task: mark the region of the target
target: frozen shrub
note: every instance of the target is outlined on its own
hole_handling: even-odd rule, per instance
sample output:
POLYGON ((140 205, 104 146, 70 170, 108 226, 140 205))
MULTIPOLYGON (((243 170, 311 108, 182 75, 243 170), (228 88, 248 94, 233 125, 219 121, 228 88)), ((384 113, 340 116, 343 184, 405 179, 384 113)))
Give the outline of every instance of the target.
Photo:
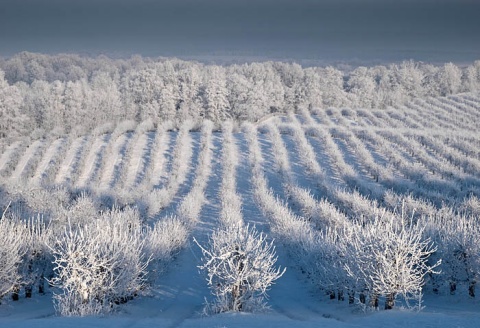
POLYGON ((65 211, 63 220, 65 220, 64 224, 68 220, 72 223, 80 226, 86 224, 94 219, 98 214, 98 206, 92 197, 91 197, 84 192, 82 192, 77 199, 75 199, 71 205, 67 207, 65 211))
POLYGON ((8 212, 19 218, 25 218, 33 216, 37 214, 41 214, 46 217, 56 218, 56 217, 61 216, 70 199, 70 195, 66 189, 62 187, 42 188, 35 188, 25 187, 11 183, 8 187, 8 197, 13 200, 12 205, 9 209, 8 212))
POLYGON ((124 303, 139 293, 145 286, 145 271, 149 260, 143 254, 144 240, 138 214, 134 209, 127 209, 122 211, 115 209, 106 213, 100 218, 82 227, 78 227, 71 225, 66 229, 64 235, 58 238, 52 248, 56 275, 51 281, 56 286, 63 292, 54 295, 57 311, 63 316, 79 316, 105 314, 114 309, 116 304, 124 303))
POLYGON ((185 181, 189 168, 192 152, 192 138, 189 131, 193 128, 193 121, 188 120, 180 127, 173 152, 172 156, 173 160, 167 182, 162 189, 154 189, 146 196, 146 202, 149 206, 148 211, 148 216, 153 217, 159 214, 160 211, 172 201, 180 185, 185 181))
POLYGON ((19 267, 21 263, 22 256, 25 254, 26 250, 23 242, 25 227, 15 219, 8 218, 3 214, 0 220, 0 299, 15 288, 16 288, 21 281, 21 276, 19 273, 19 267))
MULTIPOLYGON (((440 280, 448 284, 450 289, 450 294, 455 294, 458 284, 467 283, 470 296, 475 297, 475 286, 477 281, 480 276, 480 242, 478 237, 480 233, 480 226, 478 217, 462 215, 456 216, 446 211, 439 211, 436 216, 423 218, 427 226, 427 234, 438 244, 438 250, 434 256, 442 259, 440 280)), ((439 282, 436 278, 433 282, 433 289, 438 292, 439 282)))
POLYGON ((148 282, 153 284, 160 273, 164 271, 167 263, 170 262, 175 253, 184 246, 188 235, 188 230, 180 220, 175 217, 168 217, 156 222, 153 228, 148 230, 145 240, 144 249, 145 258, 150 256, 151 260, 148 267, 148 282))
POLYGON ((307 253, 311 256, 305 256, 306 262, 303 268, 311 278, 314 285, 324 290, 333 299, 336 295, 339 300, 344 300, 344 293, 347 292, 350 305, 354 302, 355 293, 363 288, 362 283, 358 276, 350 276, 346 268, 357 262, 355 256, 349 256, 350 232, 349 226, 345 225, 342 227, 326 228, 317 235, 316 243, 312 249, 307 253))
POLYGON ((143 121, 137 125, 135 131, 137 135, 140 135, 149 131, 153 131, 155 128, 155 124, 152 119, 148 119, 143 121))
POLYGON ((192 188, 180 204, 177 210, 178 217, 188 226, 194 225, 197 221, 205 199, 205 189, 212 170, 211 164, 212 158, 212 133, 213 123, 207 120, 202 125, 200 145, 199 161, 195 173, 195 178, 192 184, 192 188))
POLYGON ((197 243, 203 252, 203 265, 198 267, 206 271, 208 283, 216 300, 211 304, 207 305, 207 309, 215 313, 232 311, 252 312, 266 308, 265 299, 267 291, 274 281, 281 277, 285 271, 274 267, 276 260, 274 244, 266 240, 266 235, 257 231, 254 227, 242 226, 233 226, 214 231, 206 248, 197 243))
POLYGON ((40 215, 29 219, 22 223, 25 228, 23 232, 23 246, 25 250, 19 270, 21 277, 21 286, 25 287, 25 297, 31 297, 33 292, 34 288, 38 287, 38 293, 44 293, 45 278, 53 276, 53 268, 52 263, 53 259, 52 254, 47 245, 52 240, 53 232, 48 223, 40 215))
POLYGON ((480 217, 480 200, 477 196, 472 195, 471 196, 467 198, 462 202, 460 206, 460 210, 469 216, 473 216, 480 217))
POLYGON ((113 123, 109 122, 98 126, 92 131, 92 135, 95 136, 100 136, 104 134, 111 133, 114 131, 115 127, 115 126, 113 123))
POLYGON ((396 214, 390 215, 379 213, 376 217, 366 222, 360 221, 353 225, 349 235, 351 243, 347 254, 355 260, 347 262, 346 268, 350 277, 358 279, 369 293, 371 305, 378 307, 378 298, 382 296, 386 297, 385 309, 390 309, 394 306, 396 298, 400 296, 409 306, 409 301, 414 301, 420 307, 422 296, 422 288, 425 283, 425 276, 429 273, 433 273, 435 269, 441 262, 429 263, 429 257, 437 250, 430 238, 424 238, 425 225, 418 223, 396 214))

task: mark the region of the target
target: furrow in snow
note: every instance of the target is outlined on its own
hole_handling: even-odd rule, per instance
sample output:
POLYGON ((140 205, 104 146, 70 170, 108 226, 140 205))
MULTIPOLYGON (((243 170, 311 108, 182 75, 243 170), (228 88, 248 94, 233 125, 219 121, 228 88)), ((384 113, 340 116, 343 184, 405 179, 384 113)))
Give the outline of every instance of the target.
POLYGON ((75 188, 86 188, 95 177, 98 171, 101 164, 101 160, 102 154, 107 144, 110 135, 102 135, 95 138, 88 153, 89 154, 84 155, 84 166, 81 168, 82 170, 78 177, 77 181, 75 183, 75 188))
POLYGON ((80 161, 80 157, 82 156, 85 145, 88 143, 88 137, 79 137, 72 141, 72 142, 64 157, 59 166, 59 169, 56 175, 55 180, 55 184, 70 184, 71 182, 72 176, 77 169, 78 171, 78 164, 80 161))
POLYGON ((191 169, 192 148, 192 137, 190 134, 190 130, 192 126, 192 122, 185 122, 181 127, 176 140, 177 141, 172 155, 172 166, 168 176, 168 180, 161 189, 154 189, 148 196, 148 216, 151 218, 157 216, 165 207, 171 203, 180 187, 186 179, 188 173, 191 169))
POLYGON ((44 145, 44 141, 40 140, 36 140, 35 142, 28 146, 25 152, 19 161, 15 169, 10 177, 10 181, 14 183, 24 180, 28 179, 28 173, 36 160, 36 159, 40 154, 44 145))
POLYGON ((30 185, 31 184, 35 186, 40 186, 46 177, 49 169, 56 164, 56 158, 61 148, 66 141, 62 138, 56 140, 52 142, 46 151, 36 170, 34 175, 30 181, 30 185))
POLYGON ((123 184, 125 189, 132 189, 136 184, 139 176, 143 170, 146 160, 147 144, 148 146, 149 137, 148 133, 143 133, 130 143, 130 146, 126 156, 127 160, 124 170, 125 172, 125 178, 123 179, 124 183, 123 184))
POLYGON ((102 167, 100 171, 98 184, 97 189, 98 187, 99 192, 108 192, 112 189, 115 182, 115 177, 116 173, 120 168, 123 161, 122 153, 127 145, 130 138, 127 134, 123 134, 118 136, 116 140, 110 140, 111 145, 108 146, 106 151, 103 154, 103 162, 102 167))
POLYGON ((3 172, 6 171, 9 164, 14 161, 14 158, 19 156, 18 153, 20 150, 22 143, 20 140, 9 145, 2 154, 0 158, 0 175, 3 175, 3 172))

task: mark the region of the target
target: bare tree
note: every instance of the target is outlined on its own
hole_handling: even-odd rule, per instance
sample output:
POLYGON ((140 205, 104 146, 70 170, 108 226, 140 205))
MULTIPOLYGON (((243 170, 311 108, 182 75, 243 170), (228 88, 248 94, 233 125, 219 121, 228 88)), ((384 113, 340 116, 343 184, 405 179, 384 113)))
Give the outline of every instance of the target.
POLYGON ((7 218, 3 212, 0 222, 0 302, 2 297, 16 288, 21 281, 21 276, 18 269, 23 255, 25 254, 26 250, 24 246, 23 239, 25 228, 24 226, 14 219, 7 218))
POLYGON ((216 299, 214 303, 210 305, 213 312, 217 313, 230 311, 239 312, 251 312, 263 309, 267 306, 264 301, 269 287, 286 271, 275 267, 276 257, 273 242, 268 242, 265 234, 259 232, 253 227, 236 225, 215 231, 211 237, 208 246, 205 248, 195 241, 202 251, 204 264, 198 267, 207 272, 207 281, 216 299))
POLYGON ((376 307, 378 303, 378 297, 386 296, 385 310, 393 308, 396 298, 400 295, 408 305, 411 300, 416 301, 417 306, 421 306, 422 288, 425 283, 425 276, 436 268, 442 262, 429 263, 428 258, 437 250, 430 239, 424 237, 425 226, 419 223, 415 223, 401 215, 390 215, 380 213, 374 218, 366 222, 359 222, 352 226, 351 238, 350 255, 356 261, 348 261, 346 267, 348 274, 352 277, 360 279, 370 294, 370 303, 376 307))
POLYGON ((61 289, 62 293, 54 295, 57 311, 63 316, 79 316, 103 314, 110 312, 116 304, 123 303, 132 298, 145 287, 146 268, 150 259, 143 255, 144 239, 138 213, 131 209, 120 211, 115 209, 106 213, 100 218, 82 227, 69 226, 63 236, 59 237, 51 248, 53 253, 56 276, 50 282, 61 289))

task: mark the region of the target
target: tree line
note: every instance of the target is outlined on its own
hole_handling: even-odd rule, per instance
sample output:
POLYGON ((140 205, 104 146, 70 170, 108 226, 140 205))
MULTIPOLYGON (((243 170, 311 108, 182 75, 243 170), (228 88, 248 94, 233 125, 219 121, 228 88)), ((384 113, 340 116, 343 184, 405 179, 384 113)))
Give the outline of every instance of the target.
POLYGON ((200 121, 204 119, 219 122, 229 119, 240 121, 255 121, 270 113, 282 113, 300 108, 353 107, 358 108, 383 108, 399 105, 415 97, 440 96, 479 90, 480 82, 480 60, 463 68, 449 62, 440 66, 410 61, 383 66, 363 67, 342 70, 334 67, 303 67, 295 63, 275 62, 250 63, 223 66, 176 59, 132 57, 128 59, 112 59, 104 56, 86 57, 71 54, 47 55, 23 52, 6 59, 0 59, 0 137, 14 137, 31 134, 34 130, 39 138, 47 131, 62 135, 69 133, 83 134, 106 123, 115 123, 125 120, 144 121, 148 119, 157 122, 169 120, 179 124, 187 120, 200 121))

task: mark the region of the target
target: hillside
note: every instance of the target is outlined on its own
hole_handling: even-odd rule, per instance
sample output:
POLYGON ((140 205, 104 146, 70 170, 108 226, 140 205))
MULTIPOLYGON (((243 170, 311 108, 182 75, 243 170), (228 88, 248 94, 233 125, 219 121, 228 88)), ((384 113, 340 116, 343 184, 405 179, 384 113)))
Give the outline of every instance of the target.
MULTIPOLYGON (((39 214, 63 229, 67 217, 70 221, 79 216, 63 214, 84 199, 94 208, 90 214, 131 207, 137 208, 142 225, 153 227, 157 223, 172 217, 186 227, 186 242, 172 253, 150 291, 117 308, 114 316, 108 318, 57 318, 51 300, 56 288, 49 288, 45 296, 35 293, 32 298, 0 305, 0 322, 6 326, 105 326, 109 325, 186 327, 287 326, 311 327, 320 325, 335 327, 366 325, 373 327, 414 325, 418 327, 441 326, 477 327, 480 323, 480 305, 477 297, 468 297, 469 286, 474 286, 480 274, 480 132, 480 93, 465 93, 453 96, 410 100, 403 107, 383 109, 330 108, 271 116, 255 124, 247 123, 240 126, 227 122, 217 131, 207 120, 199 129, 189 120, 176 130, 170 123, 153 124, 150 120, 141 123, 123 122, 113 128, 99 128, 87 135, 70 135, 37 139, 23 138, 13 143, 1 145, 0 165, 2 209, 12 201, 6 213, 19 213, 26 217, 39 214), (398 217, 410 219, 411 229, 423 224, 423 237, 430 239, 437 249, 433 256, 443 259, 438 276, 427 275, 422 297, 425 308, 421 313, 406 309, 408 300, 399 297, 393 311, 382 311, 386 295, 380 295, 380 310, 362 309, 362 305, 349 305, 347 301, 331 300, 327 292, 338 298, 340 289, 351 290, 350 279, 341 266, 335 267, 339 276, 345 275, 345 281, 335 280, 327 270, 326 244, 329 240, 328 230, 372 221, 398 217), (265 233, 276 247, 279 266, 287 268, 286 273, 271 288, 268 302, 272 310, 264 314, 221 314, 205 318, 200 315, 206 300, 212 299, 203 274, 198 269, 202 253, 193 240, 205 245, 213 230, 229 223, 226 211, 237 214, 236 219, 265 233), (465 252, 471 260, 462 262, 467 275, 450 265, 456 256, 446 230, 465 233, 465 252), (309 249, 320 257, 310 258, 309 249), (468 231, 458 222, 468 222, 468 231), (451 292, 453 281, 457 290, 451 292), (324 279, 329 279, 330 289, 324 279)), ((336 247, 344 244, 336 240, 332 245, 336 247)))

